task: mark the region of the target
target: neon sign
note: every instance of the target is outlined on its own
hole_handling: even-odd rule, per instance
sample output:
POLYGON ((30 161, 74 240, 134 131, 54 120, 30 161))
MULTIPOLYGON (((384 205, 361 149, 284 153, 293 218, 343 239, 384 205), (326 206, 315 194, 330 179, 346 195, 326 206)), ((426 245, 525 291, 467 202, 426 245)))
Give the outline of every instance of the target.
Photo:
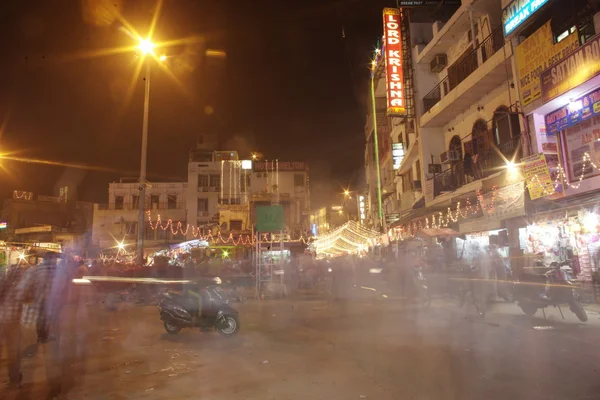
POLYGON ((385 8, 383 12, 384 28, 384 52, 386 67, 387 110, 387 115, 404 115, 405 113, 403 78, 402 59, 402 44, 400 26, 400 9, 394 8, 385 8))
POLYGON ((503 10, 502 17, 504 32, 505 36, 509 35, 512 31, 522 24, 534 13, 545 4, 549 1, 547 0, 513 0, 503 10))

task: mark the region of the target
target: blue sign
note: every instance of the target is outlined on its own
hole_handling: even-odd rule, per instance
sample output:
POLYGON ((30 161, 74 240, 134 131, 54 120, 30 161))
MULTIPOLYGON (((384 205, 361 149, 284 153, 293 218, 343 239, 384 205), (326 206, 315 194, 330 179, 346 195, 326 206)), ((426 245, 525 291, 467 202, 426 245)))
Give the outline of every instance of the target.
POLYGON ((522 24, 534 14, 539 9, 549 1, 547 0, 513 0, 503 9, 502 16, 504 35, 507 36, 515 29, 522 24))
POLYGON ((600 116, 600 89, 589 93, 550 113, 545 115, 546 132, 548 135, 555 134, 560 131, 571 126, 573 126, 594 116, 600 116))

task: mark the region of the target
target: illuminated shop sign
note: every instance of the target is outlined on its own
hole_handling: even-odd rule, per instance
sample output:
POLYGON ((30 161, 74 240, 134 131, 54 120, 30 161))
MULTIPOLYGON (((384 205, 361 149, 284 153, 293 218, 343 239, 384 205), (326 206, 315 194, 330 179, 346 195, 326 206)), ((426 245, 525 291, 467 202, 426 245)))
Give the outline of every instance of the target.
POLYGON ((600 72, 600 35, 596 35, 584 45, 551 67, 540 74, 540 80, 542 100, 545 103, 578 86, 599 74, 600 72))
POLYGON ((398 5, 401 7, 436 7, 441 5, 444 6, 461 6, 461 0, 400 0, 398 5))
POLYGON ((403 143, 393 143, 392 146, 393 170, 398 170, 403 160, 405 155, 405 151, 403 145, 403 143))
POLYGON ((400 10, 396 8, 385 8, 383 12, 384 30, 384 52, 386 67, 387 112, 387 115, 405 115, 402 61, 402 46, 400 24, 400 10))
POLYGON ((546 114, 545 119, 546 130, 547 134, 555 134, 560 131, 596 116, 600 116, 600 88, 579 98, 571 101, 566 105, 548 114, 546 114))
POLYGON ((539 9, 549 1, 547 0, 513 0, 503 9, 502 16, 503 27, 505 36, 509 35, 514 30, 521 25, 535 13, 539 9))

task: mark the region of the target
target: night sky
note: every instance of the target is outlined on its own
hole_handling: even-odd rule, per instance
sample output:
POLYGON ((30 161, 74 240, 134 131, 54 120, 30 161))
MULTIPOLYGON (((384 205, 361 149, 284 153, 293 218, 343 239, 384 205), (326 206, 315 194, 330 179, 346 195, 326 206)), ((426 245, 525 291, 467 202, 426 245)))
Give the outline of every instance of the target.
MULTIPOLYGON (((150 181, 186 179, 188 153, 201 133, 218 135, 224 147, 236 148, 242 155, 251 150, 262 151, 267 159, 304 160, 310 164, 313 205, 323 204, 333 193, 350 184, 355 187, 362 181, 368 64, 370 53, 381 32, 381 10, 396 2, 377 0, 303 0, 299 2, 211 0, 164 0, 154 39, 158 41, 195 37, 194 41, 165 49, 174 79, 155 66, 151 81, 148 172, 150 181), (221 49, 227 52, 226 60, 204 57, 205 49, 221 49)), ((103 49, 136 44, 119 29, 113 12, 105 12, 113 7, 144 36, 149 26, 157 0, 7 0, 0 5, 2 56, 0 60, 0 119, 2 123, 1 152, 17 152, 17 156, 109 168, 107 172, 33 164, 3 160, 0 174, 1 196, 8 195, 13 188, 51 195, 64 183, 77 183, 79 200, 104 202, 107 195, 107 183, 121 176, 137 176, 139 172, 144 73, 133 81, 137 59, 133 53, 91 56, 103 49), (134 89, 129 100, 127 95, 130 84, 134 89)))

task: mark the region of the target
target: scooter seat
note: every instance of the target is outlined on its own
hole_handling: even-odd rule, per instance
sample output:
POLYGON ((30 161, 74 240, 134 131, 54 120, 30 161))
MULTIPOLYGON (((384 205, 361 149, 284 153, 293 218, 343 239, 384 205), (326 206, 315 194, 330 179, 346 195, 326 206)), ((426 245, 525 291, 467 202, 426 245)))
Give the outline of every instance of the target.
POLYGON ((543 275, 536 274, 530 273, 523 273, 519 275, 519 281, 528 282, 546 283, 546 277, 543 275))

